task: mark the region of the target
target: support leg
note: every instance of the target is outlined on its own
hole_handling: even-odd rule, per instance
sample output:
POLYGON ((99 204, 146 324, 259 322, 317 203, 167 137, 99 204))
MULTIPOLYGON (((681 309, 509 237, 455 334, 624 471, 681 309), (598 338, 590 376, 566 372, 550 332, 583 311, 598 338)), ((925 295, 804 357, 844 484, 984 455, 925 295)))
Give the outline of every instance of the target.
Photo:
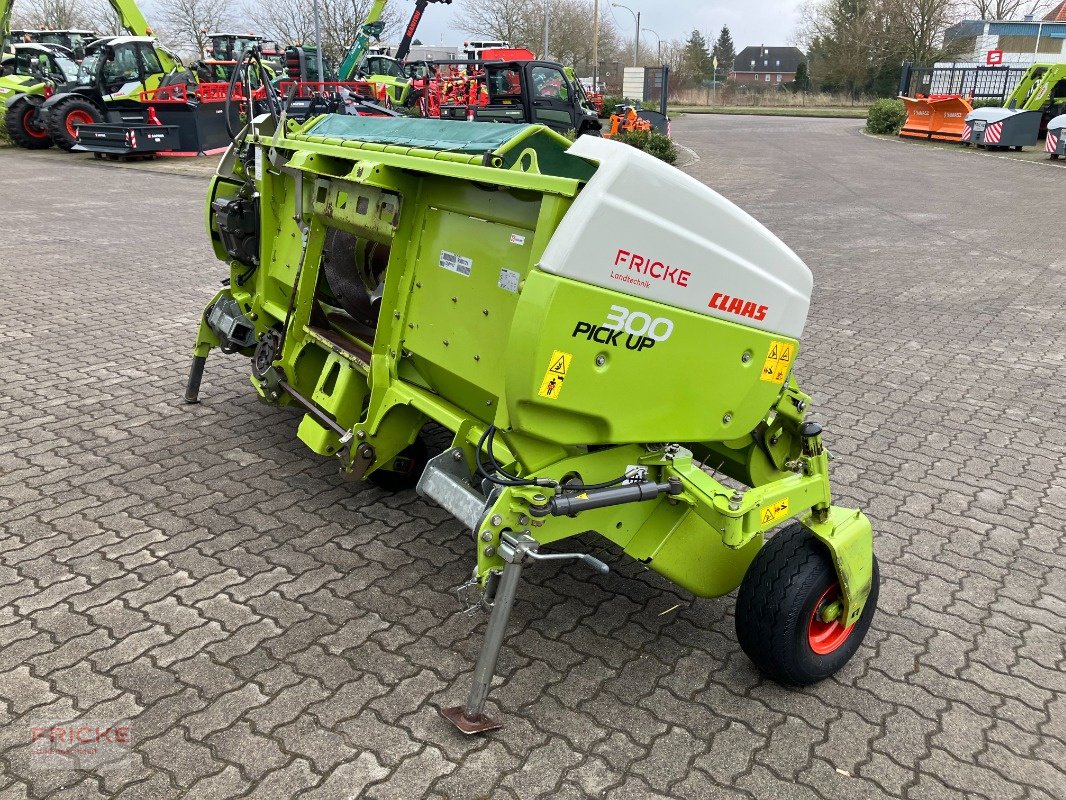
POLYGON ((194 355, 193 357, 184 398, 184 401, 189 404, 199 403, 198 396, 201 382, 206 361, 206 356, 194 355))
POLYGON ((471 689, 465 705, 441 709, 441 714, 464 734, 476 734, 501 728, 502 724, 483 713, 517 590, 523 566, 520 561, 514 561, 505 566, 474 673, 471 689))

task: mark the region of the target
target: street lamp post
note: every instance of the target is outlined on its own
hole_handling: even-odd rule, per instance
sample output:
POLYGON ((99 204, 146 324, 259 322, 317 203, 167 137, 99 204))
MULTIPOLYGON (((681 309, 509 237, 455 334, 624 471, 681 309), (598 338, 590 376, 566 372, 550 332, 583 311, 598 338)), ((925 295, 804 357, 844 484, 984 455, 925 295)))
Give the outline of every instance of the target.
POLYGON ((324 81, 323 45, 321 31, 319 1, 315 0, 313 6, 313 11, 314 31, 316 46, 316 67, 320 90, 323 90, 322 82, 324 81))
POLYGON ((544 29, 543 52, 542 59, 547 60, 548 58, 549 30, 549 0, 544 0, 544 29))
POLYGON ((650 33, 654 35, 657 39, 658 51, 658 57, 657 64, 661 67, 663 62, 662 57, 662 43, 661 38, 657 32, 649 28, 644 27, 643 31, 646 33, 650 33))
POLYGON ((641 14, 639 11, 635 12, 627 6, 619 3, 612 3, 612 7, 620 8, 630 12, 633 16, 635 21, 636 29, 634 53, 634 67, 639 66, 639 53, 640 43, 641 21, 641 14))

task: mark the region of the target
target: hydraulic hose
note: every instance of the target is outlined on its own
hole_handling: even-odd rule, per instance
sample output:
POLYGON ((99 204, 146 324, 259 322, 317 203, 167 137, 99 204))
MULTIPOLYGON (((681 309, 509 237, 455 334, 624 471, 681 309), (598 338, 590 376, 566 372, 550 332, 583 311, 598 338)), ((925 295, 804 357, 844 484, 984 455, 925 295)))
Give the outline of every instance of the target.
POLYGON ((276 126, 279 120, 278 105, 278 98, 263 60, 258 46, 254 46, 243 52, 234 68, 229 80, 224 107, 224 113, 226 128, 231 141, 236 142, 238 132, 234 131, 231 119, 231 111, 234 92, 239 80, 245 89, 245 93, 249 120, 255 117, 255 110, 252 83, 249 70, 254 64, 255 72, 266 94, 266 104, 276 126))

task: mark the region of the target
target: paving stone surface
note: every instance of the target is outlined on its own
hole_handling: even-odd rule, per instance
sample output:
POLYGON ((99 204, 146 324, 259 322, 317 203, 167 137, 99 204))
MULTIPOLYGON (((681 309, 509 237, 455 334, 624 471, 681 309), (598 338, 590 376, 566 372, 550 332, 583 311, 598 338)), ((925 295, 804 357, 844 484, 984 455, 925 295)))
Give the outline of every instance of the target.
POLYGON ((701 157, 685 168, 758 217, 806 259, 816 275, 816 294, 797 371, 826 429, 838 499, 865 508, 874 522, 883 580, 881 607, 863 649, 841 674, 811 689, 786 690, 758 676, 734 641, 732 599, 696 600, 588 538, 581 542, 612 561, 607 577, 551 567, 527 571, 492 697, 508 726, 486 738, 464 738, 442 723, 435 709, 464 697, 485 621, 460 615, 451 590, 469 576, 471 543, 456 521, 412 493, 392 495, 344 479, 295 440, 296 415, 258 404, 245 376, 246 361, 211 357, 199 406, 180 403, 197 317, 223 275, 201 231, 205 181, 195 168, 179 175, 0 150, 0 185, 6 232, 0 245, 0 691, 0 798, 655 798, 1060 798, 1066 795, 1066 547, 1062 538, 1066 493, 1064 176, 1061 170, 864 138, 855 121, 699 117, 678 120, 675 135, 701 157), (30 729, 38 720, 131 721, 131 757, 95 769, 43 771, 30 762, 30 729))

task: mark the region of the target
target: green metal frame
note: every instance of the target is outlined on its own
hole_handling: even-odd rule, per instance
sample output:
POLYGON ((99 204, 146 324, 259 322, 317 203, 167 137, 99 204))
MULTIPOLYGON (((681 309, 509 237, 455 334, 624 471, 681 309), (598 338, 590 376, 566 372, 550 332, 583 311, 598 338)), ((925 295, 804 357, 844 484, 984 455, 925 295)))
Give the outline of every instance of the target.
MULTIPOLYGON (((595 167, 566 153, 570 142, 545 128, 415 120, 385 122, 347 118, 319 118, 281 132, 262 119, 224 159, 208 196, 207 223, 217 256, 231 263, 230 283, 211 302, 232 298, 260 336, 275 331, 285 342, 267 377, 251 380, 264 401, 305 411, 297 435, 311 449, 359 478, 388 467, 431 420, 453 432, 452 451, 472 472, 478 441, 491 423, 499 430, 492 456, 512 474, 594 484, 642 466, 652 481, 680 481, 680 493, 563 516, 543 515, 548 490, 535 486, 507 486, 495 491, 475 536, 479 581, 502 571, 501 533, 527 534, 542 545, 594 530, 696 596, 719 596, 735 590, 770 529, 797 519, 828 548, 839 575, 843 602, 830 612, 850 625, 860 618, 872 582, 872 528, 862 511, 832 506, 827 455, 817 429, 803 426, 809 399, 790 376, 782 383, 759 378, 765 355, 776 343, 799 344, 763 331, 631 297, 625 300, 652 316, 669 316, 676 332, 646 352, 606 351, 604 345, 572 335, 575 322, 597 317, 622 295, 545 273, 536 267, 547 242, 595 167), (372 342, 321 322, 330 312, 320 267, 327 232, 334 227, 390 247, 379 321, 372 342), (210 208, 217 198, 260 197, 260 265, 230 261, 210 208), (549 365, 560 351, 570 356, 564 391, 553 399, 540 392, 549 365), (468 276, 440 267, 441 253, 455 250, 473 261, 468 276), (509 293, 497 285, 501 264, 520 274, 519 291, 509 293)), ((222 344, 204 314, 193 354, 202 358, 222 344)))

